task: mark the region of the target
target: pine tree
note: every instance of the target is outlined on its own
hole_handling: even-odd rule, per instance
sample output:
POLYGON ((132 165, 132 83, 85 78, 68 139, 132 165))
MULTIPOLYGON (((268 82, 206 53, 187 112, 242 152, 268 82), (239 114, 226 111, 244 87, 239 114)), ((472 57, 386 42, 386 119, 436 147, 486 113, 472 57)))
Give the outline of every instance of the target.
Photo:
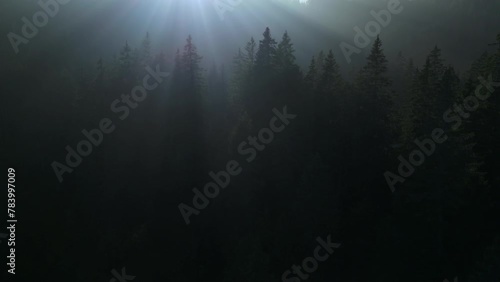
POLYGON ((372 46, 371 52, 367 58, 367 63, 363 68, 360 74, 358 85, 359 89, 361 112, 362 117, 372 121, 367 124, 376 123, 371 125, 375 135, 375 136, 379 136, 388 130, 391 116, 392 99, 390 89, 390 81, 387 75, 388 69, 388 62, 382 48, 382 43, 378 35, 372 46))
POLYGON ((315 57, 313 56, 310 63, 309 68, 308 66, 308 71, 304 79, 305 85, 304 85, 306 90, 309 91, 315 90, 314 89, 316 85, 316 79, 317 73, 315 57))
POLYGON ((274 59, 275 73, 275 86, 274 93, 275 99, 274 103, 277 104, 290 104, 288 105, 296 104, 299 94, 300 88, 301 90, 302 74, 300 68, 296 63, 296 59, 294 54, 295 50, 292 42, 287 32, 285 32, 282 39, 278 45, 274 59))
POLYGON ((401 104, 397 113, 399 117, 399 121, 400 129, 398 130, 399 138, 397 142, 400 148, 401 143, 405 149, 410 149, 405 146, 412 143, 413 134, 412 113, 412 101, 415 101, 414 95, 416 92, 415 88, 419 71, 414 65, 413 59, 410 58, 407 63, 404 67, 404 72, 401 85, 400 92, 400 96, 401 94, 400 100, 401 104))
POLYGON ((370 160, 368 163, 379 163, 379 165, 387 162, 387 153, 390 146, 394 141, 392 112, 392 93, 390 89, 390 81, 387 75, 388 69, 388 62, 382 48, 382 42, 378 36, 373 44, 365 66, 362 69, 358 78, 356 92, 357 100, 354 105, 357 114, 354 118, 358 131, 353 138, 362 140, 361 142, 368 142, 365 146, 371 149, 365 153, 366 158, 370 160))
POLYGON ((285 32, 281 41, 278 45, 276 52, 276 58, 275 56, 276 65, 281 68, 284 69, 288 69, 296 67, 295 62, 296 59, 294 55, 295 50, 294 49, 293 45, 289 36, 287 32, 285 32))
POLYGON ((184 47, 184 51, 182 55, 182 65, 183 71, 187 79, 187 85, 191 85, 194 89, 198 90, 201 85, 201 72, 202 70, 200 64, 202 57, 198 55, 197 51, 197 47, 192 43, 192 39, 190 34, 187 39, 186 44, 184 47))
POLYGON ((122 70, 130 70, 130 69, 132 65, 132 50, 128 44, 128 41, 126 41, 126 42, 120 53, 120 55, 119 59, 122 70))
POLYGON ((230 104, 236 113, 241 114, 243 110, 243 98, 245 97, 244 93, 246 89, 246 84, 248 81, 248 77, 249 71, 247 67, 248 66, 248 62, 240 48, 239 47, 238 52, 233 59, 233 74, 230 85, 231 90, 229 96, 229 100, 230 104))
POLYGON ((259 47, 256 53, 255 60, 255 66, 245 80, 245 89, 242 94, 243 102, 251 120, 257 123, 264 122, 270 112, 269 113, 269 108, 275 107, 276 97, 274 94, 278 84, 279 84, 276 80, 275 64, 276 48, 276 42, 271 36, 269 28, 267 28, 263 34, 263 38, 259 43, 259 47))
POLYGON ((276 54, 276 41, 271 37, 271 33, 269 28, 267 28, 263 34, 264 38, 260 41, 258 50, 256 54, 256 67, 260 70, 267 70, 272 68, 273 59, 276 54))
POLYGON ((315 62, 317 70, 316 82, 317 81, 319 81, 322 75, 322 71, 325 58, 324 52, 325 51, 321 50, 316 57, 316 62, 315 62))
POLYGON ((341 84, 341 80, 342 80, 339 69, 332 50, 330 50, 323 64, 320 78, 318 87, 320 92, 324 95, 330 95, 328 96, 334 95, 333 91, 340 90, 341 84))
POLYGON ((426 66, 424 68, 424 72, 428 72, 428 77, 427 77, 429 85, 429 86, 433 88, 438 86, 440 79, 443 75, 446 69, 444 65, 441 53, 441 51, 436 45, 433 50, 431 52, 428 57, 428 62, 426 62, 426 66))
POLYGON ((165 146, 168 156, 165 160, 165 164, 166 168, 176 172, 176 177, 172 181, 177 182, 185 188, 188 186, 187 191, 196 185, 203 171, 202 167, 205 165, 205 142, 204 138, 206 129, 204 121, 204 105, 202 97, 202 80, 200 63, 202 57, 198 55, 196 46, 193 43, 190 35, 186 41, 182 53, 178 50, 176 55, 171 87, 171 92, 169 96, 167 121, 168 135, 165 146), (189 178, 191 180, 187 183, 181 179, 189 178), (192 175, 187 174, 190 170, 192 175))
POLYGON ((149 32, 148 32, 142 42, 140 52, 140 61, 143 66, 146 66, 150 64, 151 58, 151 42, 149 34, 149 32))
POLYGON ((425 134, 435 128, 442 120, 442 108, 438 108, 438 99, 443 100, 443 88, 442 81, 445 70, 444 64, 441 55, 441 51, 436 45, 427 58, 425 64, 422 70, 419 72, 416 92, 413 96, 414 100, 412 102, 412 113, 413 135, 416 137, 425 134))
MULTIPOLYGON (((339 68, 337 64, 332 50, 330 50, 323 64, 321 74, 314 98, 314 105, 317 125, 319 131, 323 130, 327 128, 331 128, 332 123, 336 123, 340 109, 339 104, 343 81, 340 74, 339 68)), ((326 136, 325 138, 320 138, 327 140, 326 136)))
POLYGON ((382 42, 378 35, 372 46, 370 54, 367 59, 368 60, 367 64, 363 69, 361 75, 366 89, 369 90, 375 99, 381 99, 385 93, 383 93, 390 84, 389 80, 387 76, 388 67, 387 66, 388 62, 383 52, 382 46, 382 42))
MULTIPOLYGON (((339 128, 340 124, 339 120, 341 108, 339 104, 342 94, 342 79, 332 50, 330 50, 322 65, 321 75, 318 79, 317 86, 314 90, 312 97, 313 117, 313 133, 315 145, 315 152, 321 155, 323 159, 329 161, 333 159, 333 147, 337 145, 338 138, 334 137, 339 133, 339 128)), ((314 69, 309 75, 309 80, 311 80, 315 71, 314 69)))
POLYGON ((250 40, 247 44, 245 48, 246 53, 245 55, 246 63, 248 64, 248 68, 251 69, 252 69, 255 63, 256 57, 256 43, 253 37, 252 36, 250 40))

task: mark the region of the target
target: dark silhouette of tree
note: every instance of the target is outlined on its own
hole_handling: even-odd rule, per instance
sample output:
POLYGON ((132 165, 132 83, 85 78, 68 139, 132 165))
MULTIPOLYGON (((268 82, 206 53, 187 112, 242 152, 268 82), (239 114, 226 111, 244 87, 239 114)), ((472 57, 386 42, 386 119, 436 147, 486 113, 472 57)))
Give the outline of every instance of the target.
POLYGON ((267 28, 263 34, 263 39, 260 41, 258 50, 256 54, 256 66, 258 71, 263 71, 271 69, 273 65, 274 57, 276 54, 276 41, 271 37, 271 33, 269 28, 267 28))
POLYGON ((146 66, 150 64, 152 58, 151 49, 151 42, 149 32, 148 32, 142 42, 140 50, 140 62, 142 66, 146 66))

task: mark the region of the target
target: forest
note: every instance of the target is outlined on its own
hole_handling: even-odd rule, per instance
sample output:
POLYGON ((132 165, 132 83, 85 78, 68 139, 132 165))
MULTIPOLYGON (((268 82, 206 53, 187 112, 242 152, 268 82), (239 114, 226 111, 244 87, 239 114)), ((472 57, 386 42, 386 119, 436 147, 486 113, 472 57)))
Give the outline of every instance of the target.
MULTIPOLYGON (((18 215, 16 278, 61 281, 249 281, 440 281, 500 282, 500 160, 500 23, 489 28, 495 36, 467 43, 473 46, 463 58, 435 43, 420 43, 403 53, 393 38, 383 31, 350 63, 337 44, 317 44, 304 50, 302 34, 296 40, 294 28, 263 26, 260 31, 229 44, 240 46, 217 57, 207 50, 207 42, 185 31, 175 48, 163 48, 158 33, 141 32, 139 40, 125 38, 116 51, 91 54, 73 48, 75 41, 60 39, 61 50, 47 47, 34 51, 35 37, 26 47, 19 45, 18 63, 2 67, 1 148, 6 168, 15 168, 18 215)), ((237 10, 245 7, 236 7, 223 20, 229 26, 237 10)), ((321 10, 322 1, 312 1, 310 9, 321 10)))

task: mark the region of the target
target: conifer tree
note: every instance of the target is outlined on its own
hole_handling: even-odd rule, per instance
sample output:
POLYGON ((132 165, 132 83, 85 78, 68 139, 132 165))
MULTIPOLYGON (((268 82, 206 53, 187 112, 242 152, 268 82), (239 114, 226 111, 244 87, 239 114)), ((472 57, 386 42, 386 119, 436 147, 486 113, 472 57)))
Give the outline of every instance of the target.
POLYGON ((192 87, 194 91, 199 91, 199 87, 201 87, 201 72, 202 70, 200 64, 202 58, 197 52, 197 47, 192 43, 192 39, 190 34, 187 39, 186 44, 184 47, 184 51, 182 55, 182 63, 181 65, 186 79, 187 79, 186 83, 192 87))
POLYGON ((413 133, 415 137, 425 134, 435 128, 442 121, 442 109, 438 108, 437 103, 438 99, 442 100, 443 96, 443 88, 442 81, 445 70, 444 64, 441 55, 441 50, 436 46, 430 53, 427 58, 423 69, 419 72, 416 92, 413 96, 412 107, 412 115, 413 133))
POLYGON ((305 85, 304 85, 306 90, 309 91, 313 90, 315 88, 316 84, 316 78, 317 74, 316 63, 315 57, 313 56, 309 65, 308 70, 304 79, 305 85))
POLYGON ((128 70, 131 68, 132 64, 132 50, 129 45, 127 40, 126 42, 120 53, 119 61, 120 61, 121 66, 122 70, 128 70))
POLYGON ((317 70, 317 74, 316 81, 319 81, 322 75, 322 71, 325 58, 324 52, 325 51, 321 50, 316 57, 315 65, 316 65, 317 70))
POLYGON ((204 138, 206 129, 204 121, 204 104, 202 98, 202 70, 200 65, 202 57, 197 52, 196 46, 193 43, 190 35, 186 40, 182 53, 178 50, 176 55, 171 87, 171 92, 169 96, 167 121, 168 135, 165 146, 168 151, 168 156, 165 160, 165 164, 166 168, 179 172, 172 181, 182 183, 183 187, 188 186, 190 190, 196 185, 203 172, 202 168, 205 164, 205 142, 204 138), (182 178, 190 179, 187 184, 182 178), (186 175, 190 171, 191 176, 186 175))
POLYGON ((339 69, 332 50, 330 50, 325 60, 324 61, 318 87, 320 92, 324 95, 334 95, 333 91, 340 90, 341 84, 341 77, 339 69))
POLYGON ((148 32, 142 42, 140 52, 140 62, 142 65, 143 66, 149 65, 151 60, 151 42, 149 32, 148 32))
MULTIPOLYGON (((358 78, 356 93, 357 101, 353 104, 357 115, 353 117, 357 128, 353 138, 361 140, 365 147, 370 149, 363 150, 365 156, 368 160, 366 165, 379 163, 378 165, 387 163, 389 147, 394 141, 392 110, 392 93, 390 88, 390 81, 388 77, 388 62, 382 48, 382 42, 378 36, 373 44, 365 66, 362 69, 358 78)), ((375 173, 378 169, 372 169, 375 173)))
POLYGON ((249 70, 252 69, 255 63, 256 57, 256 43, 253 37, 252 36, 250 40, 247 44, 245 48, 246 53, 245 56, 246 62, 248 65, 249 70))
POLYGON ((258 70, 269 70, 273 65, 274 58, 276 54, 276 41, 271 37, 271 33, 268 26, 263 34, 263 39, 260 41, 258 50, 256 54, 256 66, 258 70))
POLYGON ((275 56, 276 64, 279 68, 288 69, 294 67, 296 67, 295 63, 295 59, 296 59, 294 55, 295 50, 292 43, 290 38, 287 32, 285 32, 280 43, 278 45, 276 52, 276 58, 275 56))

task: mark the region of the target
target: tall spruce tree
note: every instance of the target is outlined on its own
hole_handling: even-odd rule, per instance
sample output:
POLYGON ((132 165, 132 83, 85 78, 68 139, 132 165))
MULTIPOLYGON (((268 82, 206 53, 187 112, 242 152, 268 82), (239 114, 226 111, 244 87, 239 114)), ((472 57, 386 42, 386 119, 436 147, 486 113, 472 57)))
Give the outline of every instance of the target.
POLYGON ((202 70, 200 65, 202 57, 197 52, 196 46, 193 43, 190 35, 186 40, 182 53, 179 50, 176 55, 171 87, 168 104, 167 127, 168 133, 165 145, 168 157, 165 160, 165 167, 175 172, 175 177, 171 178, 175 185, 180 185, 188 191, 198 184, 199 178, 202 174, 205 163, 205 158, 206 144, 204 139, 206 127, 204 121, 204 112, 202 96, 202 70))
POLYGON ((273 66, 274 58, 276 54, 276 41, 272 38, 271 33, 268 26, 263 34, 263 39, 259 41, 259 46, 258 50, 256 54, 256 68, 260 71, 269 71, 273 66))
POLYGON ((150 64, 151 62, 152 57, 151 50, 151 41, 150 36, 148 31, 146 34, 146 35, 141 44, 140 53, 140 63, 142 66, 146 66, 150 64))

